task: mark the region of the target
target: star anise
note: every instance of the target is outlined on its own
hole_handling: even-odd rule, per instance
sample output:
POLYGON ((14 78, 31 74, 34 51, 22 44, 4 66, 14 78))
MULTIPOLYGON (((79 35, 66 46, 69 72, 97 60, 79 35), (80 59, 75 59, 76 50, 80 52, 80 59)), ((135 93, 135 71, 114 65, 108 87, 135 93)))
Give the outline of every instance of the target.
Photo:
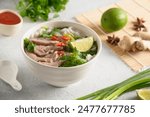
POLYGON ((120 38, 115 36, 115 35, 111 36, 107 36, 107 40, 106 41, 112 45, 116 45, 115 46, 119 43, 120 39, 120 38))
POLYGON ((136 22, 132 22, 134 23, 134 30, 139 31, 147 31, 147 29, 145 25, 144 26, 145 20, 142 19, 144 18, 138 18, 138 16, 136 22))

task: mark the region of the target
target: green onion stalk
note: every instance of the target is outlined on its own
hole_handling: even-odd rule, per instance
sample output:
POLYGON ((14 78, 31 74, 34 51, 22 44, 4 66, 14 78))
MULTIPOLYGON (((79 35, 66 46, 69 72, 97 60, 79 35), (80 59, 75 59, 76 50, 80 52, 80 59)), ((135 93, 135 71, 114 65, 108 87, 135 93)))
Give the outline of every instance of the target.
POLYGON ((121 95, 127 92, 143 88, 148 87, 150 86, 150 69, 146 70, 145 70, 133 76, 122 82, 99 90, 89 94, 81 97, 76 99, 79 100, 84 100, 88 99, 93 100, 114 100, 116 99, 121 95))

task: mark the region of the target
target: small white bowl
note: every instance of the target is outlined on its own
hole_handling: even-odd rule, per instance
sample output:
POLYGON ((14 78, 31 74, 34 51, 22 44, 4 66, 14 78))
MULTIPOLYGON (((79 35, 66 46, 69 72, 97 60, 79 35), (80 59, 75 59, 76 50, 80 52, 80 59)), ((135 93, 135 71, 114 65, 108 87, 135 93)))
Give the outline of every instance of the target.
POLYGON ((90 70, 91 65, 95 63, 101 51, 102 45, 101 41, 98 35, 93 30, 88 27, 81 24, 67 21, 57 21, 53 22, 51 21, 49 22, 43 23, 36 26, 30 30, 22 37, 22 41, 21 46, 23 54, 24 55, 27 62, 29 66, 35 75, 41 79, 42 80, 54 86, 60 87, 64 87, 74 83, 82 79, 85 74, 91 71, 90 70), (98 46, 98 50, 97 53, 93 59, 88 62, 84 64, 72 67, 55 67, 45 66, 40 64, 29 57, 27 55, 24 50, 24 46, 23 42, 24 38, 28 37, 32 34, 38 29, 43 26, 62 27, 64 27, 69 26, 74 27, 79 30, 83 32, 85 35, 89 36, 93 36, 93 37, 96 41, 98 46))
POLYGON ((0 10, 0 13, 6 12, 10 12, 14 14, 19 17, 20 21, 19 23, 15 24, 9 24, 11 25, 7 24, 4 24, 0 23, 0 34, 4 35, 9 36, 13 35, 19 32, 21 28, 23 21, 22 17, 16 12, 12 10, 6 9, 2 9, 4 10, 0 10))

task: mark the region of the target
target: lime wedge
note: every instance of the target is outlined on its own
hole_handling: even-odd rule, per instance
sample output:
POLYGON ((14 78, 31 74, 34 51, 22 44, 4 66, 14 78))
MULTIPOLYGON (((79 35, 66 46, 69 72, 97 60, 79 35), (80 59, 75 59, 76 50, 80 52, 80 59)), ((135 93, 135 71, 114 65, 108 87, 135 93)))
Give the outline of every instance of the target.
POLYGON ((75 41, 71 42, 72 46, 76 48, 78 51, 82 52, 86 52, 87 51, 92 47, 93 43, 93 37, 86 37, 88 38, 79 39, 75 41))
POLYGON ((150 100, 150 89, 139 89, 141 90, 137 90, 137 95, 138 95, 140 99, 145 100, 150 100))

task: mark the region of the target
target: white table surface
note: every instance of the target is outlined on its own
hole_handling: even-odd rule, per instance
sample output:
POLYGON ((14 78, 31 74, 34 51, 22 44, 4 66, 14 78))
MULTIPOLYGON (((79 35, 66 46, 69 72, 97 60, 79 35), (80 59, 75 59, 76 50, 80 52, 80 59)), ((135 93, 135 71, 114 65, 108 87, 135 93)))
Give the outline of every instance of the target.
MULTIPOLYGON (((19 33, 11 37, 8 37, 0 36, 0 59, 5 59, 13 61, 18 65, 19 69, 18 77, 17 78, 21 83, 23 87, 23 89, 19 92, 14 91, 12 88, 1 80, 0 81, 0 100, 4 99, 5 100, 9 99, 16 100, 21 99, 26 100, 30 99, 30 100, 34 99, 45 100, 63 100, 74 99, 94 91, 114 84, 124 80, 131 76, 135 74, 130 68, 126 65, 108 48, 103 45, 101 54, 99 57, 99 59, 91 72, 87 73, 86 77, 81 81, 80 82, 65 88, 57 88, 49 85, 41 81, 34 76, 28 68, 25 61, 20 48, 21 38, 24 33, 37 24, 41 23, 39 22, 32 22, 26 19, 24 19, 24 21, 22 29, 19 33)), ((66 20, 73 20, 74 16, 85 11, 99 7, 105 6, 113 3, 117 1, 118 0, 70 0, 66 8, 66 10, 61 13, 59 18, 57 19, 66 20)), ((17 0, 0 0, 0 9, 14 9, 15 11, 15 4, 17 0)), ((130 92, 120 97, 119 99, 136 99, 136 93, 134 92, 130 92)))

